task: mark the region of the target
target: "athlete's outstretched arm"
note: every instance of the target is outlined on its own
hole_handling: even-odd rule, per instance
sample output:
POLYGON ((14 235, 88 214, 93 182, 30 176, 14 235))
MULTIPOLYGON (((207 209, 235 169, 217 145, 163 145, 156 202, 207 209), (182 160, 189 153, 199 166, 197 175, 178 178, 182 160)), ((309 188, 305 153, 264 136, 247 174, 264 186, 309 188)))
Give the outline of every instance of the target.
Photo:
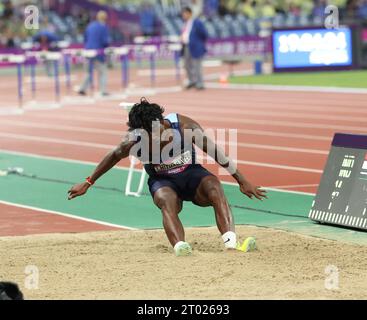
POLYGON ((238 169, 234 162, 230 157, 226 156, 224 151, 214 142, 206 135, 204 130, 197 122, 190 118, 182 115, 180 115, 181 122, 184 130, 186 129, 195 131, 195 134, 193 136, 193 142, 202 150, 214 159, 219 165, 227 170, 237 182, 239 185, 241 192, 248 196, 250 198, 255 197, 260 200, 266 198, 266 190, 260 189, 260 187, 252 185, 242 174, 238 169))
MULTIPOLYGON (((134 143, 135 142, 129 141, 128 136, 114 149, 107 154, 102 161, 98 164, 96 168, 90 177, 90 182, 93 183, 100 177, 118 163, 120 160, 129 156, 129 152, 134 143)), ((91 185, 91 184, 86 181, 79 184, 74 185, 68 192, 68 201, 78 196, 84 195, 87 191, 91 185)))

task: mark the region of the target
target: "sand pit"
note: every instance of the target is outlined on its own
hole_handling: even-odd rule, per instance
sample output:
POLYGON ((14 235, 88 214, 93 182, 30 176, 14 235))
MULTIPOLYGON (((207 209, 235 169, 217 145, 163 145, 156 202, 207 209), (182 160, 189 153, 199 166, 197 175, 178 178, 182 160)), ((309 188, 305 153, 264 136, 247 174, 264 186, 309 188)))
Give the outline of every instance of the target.
POLYGON ((0 279, 18 282, 27 299, 324 299, 367 299, 367 247, 303 236, 292 233, 270 229, 244 226, 238 226, 237 231, 241 240, 252 234, 257 238, 259 250, 251 253, 233 252, 225 252, 216 228, 202 228, 186 229, 187 239, 194 247, 194 256, 176 258, 172 252, 163 230, 98 232, 74 234, 56 234, 0 238, 0 279), (325 288, 325 268, 329 265, 337 266, 339 273, 339 289, 331 290, 325 288), (35 265, 39 270, 39 288, 30 290, 24 287, 26 275, 25 270, 26 265, 35 265))

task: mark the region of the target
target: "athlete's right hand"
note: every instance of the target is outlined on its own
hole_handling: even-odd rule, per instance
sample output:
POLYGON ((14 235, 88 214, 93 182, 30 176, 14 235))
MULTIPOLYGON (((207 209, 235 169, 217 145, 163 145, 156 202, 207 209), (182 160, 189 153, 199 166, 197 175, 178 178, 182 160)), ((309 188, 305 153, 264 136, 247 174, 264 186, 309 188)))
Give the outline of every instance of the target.
POLYGON ((74 198, 85 194, 86 193, 90 186, 87 182, 82 182, 84 183, 77 184, 72 187, 68 192, 68 200, 70 200, 74 198))

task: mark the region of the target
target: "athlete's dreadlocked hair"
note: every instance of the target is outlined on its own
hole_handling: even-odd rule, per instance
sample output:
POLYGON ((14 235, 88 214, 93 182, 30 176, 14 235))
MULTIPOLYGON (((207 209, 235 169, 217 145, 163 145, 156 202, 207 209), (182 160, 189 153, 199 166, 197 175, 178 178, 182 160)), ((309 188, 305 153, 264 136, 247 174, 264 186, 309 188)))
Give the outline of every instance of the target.
POLYGON ((152 132, 152 121, 159 121, 163 120, 164 107, 163 108, 157 104, 153 103, 149 103, 145 98, 141 98, 140 103, 133 104, 134 105, 129 113, 129 120, 127 124, 130 131, 136 129, 143 129, 150 133, 152 132))

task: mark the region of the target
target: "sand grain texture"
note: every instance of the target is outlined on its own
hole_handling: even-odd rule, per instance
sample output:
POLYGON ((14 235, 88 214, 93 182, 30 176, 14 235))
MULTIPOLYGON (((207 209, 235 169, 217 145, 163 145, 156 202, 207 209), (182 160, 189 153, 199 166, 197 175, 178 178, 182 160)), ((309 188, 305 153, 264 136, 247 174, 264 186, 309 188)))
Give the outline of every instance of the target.
POLYGON ((194 248, 194 256, 175 258, 163 230, 97 232, 74 234, 53 234, 18 237, 8 237, 0 238, 0 279, 14 281, 19 283, 27 299, 323 299, 367 299, 367 247, 320 239, 277 230, 245 226, 238 226, 237 230, 240 240, 252 234, 257 238, 259 250, 251 253, 233 252, 225 252, 216 228, 190 228, 186 230, 187 238, 194 248), (30 290, 24 288, 25 275, 24 270, 27 265, 36 265, 39 269, 39 290, 30 290), (329 265, 335 265, 339 271, 339 290, 325 290, 325 268, 329 265))

